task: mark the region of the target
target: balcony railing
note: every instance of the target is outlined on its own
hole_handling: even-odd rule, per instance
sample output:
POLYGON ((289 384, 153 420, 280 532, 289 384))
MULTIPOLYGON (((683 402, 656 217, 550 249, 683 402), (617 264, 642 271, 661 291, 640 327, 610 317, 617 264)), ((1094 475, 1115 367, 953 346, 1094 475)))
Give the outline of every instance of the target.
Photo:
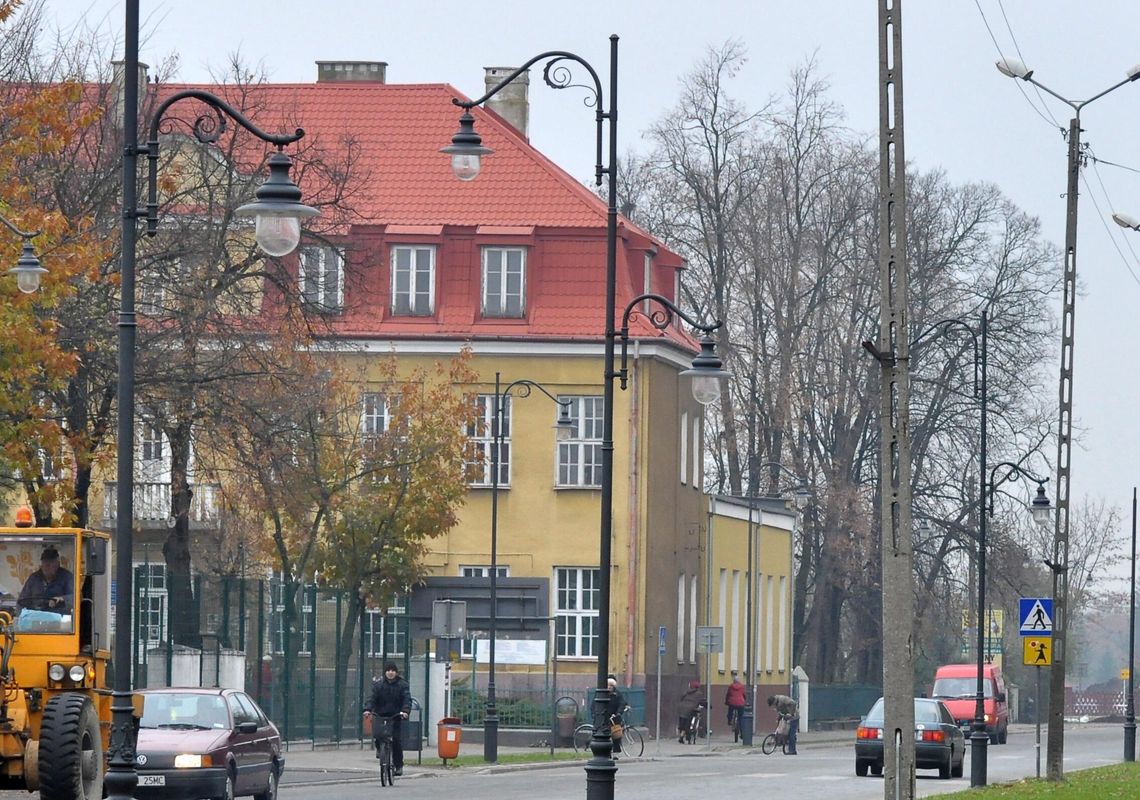
MULTIPOLYGON (((171 513, 171 487, 170 483, 142 482, 134 484, 134 518, 136 522, 165 524, 171 513)), ((218 494, 221 486, 214 484, 193 484, 189 515, 191 523, 215 523, 218 519, 218 494)), ((117 482, 104 482, 103 519, 109 521, 114 520, 116 516, 116 504, 117 482)))

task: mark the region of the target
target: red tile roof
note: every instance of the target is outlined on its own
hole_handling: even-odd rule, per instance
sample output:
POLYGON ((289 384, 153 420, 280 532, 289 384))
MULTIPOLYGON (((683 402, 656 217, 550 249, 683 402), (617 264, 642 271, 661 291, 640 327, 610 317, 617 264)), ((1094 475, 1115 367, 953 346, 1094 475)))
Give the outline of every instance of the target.
MULTIPOLYGON (((333 163, 352 152, 350 209, 356 226, 375 226, 389 237, 439 234, 444 226, 470 227, 480 234, 527 235, 528 229, 554 231, 559 235, 544 245, 544 267, 527 274, 527 320, 479 320, 478 265, 438 264, 437 311, 433 318, 390 317, 381 310, 388 303, 384 286, 372 285, 373 300, 345 313, 337 325, 339 335, 384 338, 517 338, 596 341, 602 337, 604 315, 605 202, 539 152, 499 116, 482 108, 472 108, 477 130, 494 153, 485 157, 479 179, 465 183, 457 180, 440 148, 449 145, 461 112, 451 99, 464 96, 446 84, 405 85, 357 82, 309 84, 266 84, 240 90, 232 86, 171 84, 151 85, 161 98, 191 87, 216 93, 238 108, 258 107, 250 116, 268 133, 303 127, 307 134, 297 147, 312 148, 333 163), (250 92, 244 103, 239 92, 250 92)), ((656 248, 658 268, 671 276, 682 260, 624 218, 619 218, 617 315, 643 287, 641 252, 648 246, 656 248)), ((639 338, 665 337, 690 350, 694 341, 673 328, 663 333, 634 317, 630 331, 639 338)), ((671 296, 672 280, 659 275, 652 290, 671 296)), ((372 255, 371 260, 386 265, 383 256, 372 255)))

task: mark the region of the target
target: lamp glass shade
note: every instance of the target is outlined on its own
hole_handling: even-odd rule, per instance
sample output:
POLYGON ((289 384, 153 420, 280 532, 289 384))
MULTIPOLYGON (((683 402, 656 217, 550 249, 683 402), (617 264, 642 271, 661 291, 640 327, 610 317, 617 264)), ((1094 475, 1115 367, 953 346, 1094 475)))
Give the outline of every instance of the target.
POLYGON ((16 275, 17 286, 20 291, 27 294, 35 293, 39 289, 41 282, 41 273, 36 271, 18 270, 12 270, 16 275))
POLYGON ((21 257, 19 258, 16 266, 7 271, 16 277, 17 286, 20 291, 27 294, 35 293, 41 285, 41 277, 48 272, 41 264, 30 242, 26 239, 23 245, 21 257))
POLYGON ((457 153, 451 154, 451 165, 454 175, 461 181, 465 182, 474 180, 479 175, 481 168, 481 158, 479 154, 457 153))
POLYGON ((795 490, 793 496, 793 501, 796 508, 801 510, 806 507, 811 496, 810 490, 805 487, 800 487, 795 490))
POLYGON ((1042 484, 1038 486, 1036 494, 1030 505, 1030 509, 1033 520, 1040 528, 1047 529, 1052 521, 1053 512, 1054 508, 1046 496, 1044 485, 1042 484))
POLYGON ((711 405, 719 400, 721 393, 721 373, 699 374, 697 370, 692 370, 692 389, 693 395, 697 402, 704 406, 711 405))
POLYGON ((266 214, 258 213, 255 218, 255 238, 259 247, 269 256, 280 257, 291 253, 299 244, 301 233, 300 219, 296 216, 275 214, 266 214))

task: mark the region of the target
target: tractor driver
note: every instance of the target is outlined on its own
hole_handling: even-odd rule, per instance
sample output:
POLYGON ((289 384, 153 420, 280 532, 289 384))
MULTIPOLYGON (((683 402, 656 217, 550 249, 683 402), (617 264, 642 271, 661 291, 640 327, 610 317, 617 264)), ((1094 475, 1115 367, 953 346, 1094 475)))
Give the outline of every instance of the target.
POLYGON ((74 579, 72 573, 60 565, 60 554, 54 545, 47 545, 41 555, 41 567, 26 579, 17 602, 20 609, 46 610, 61 614, 71 614, 74 594, 74 579))

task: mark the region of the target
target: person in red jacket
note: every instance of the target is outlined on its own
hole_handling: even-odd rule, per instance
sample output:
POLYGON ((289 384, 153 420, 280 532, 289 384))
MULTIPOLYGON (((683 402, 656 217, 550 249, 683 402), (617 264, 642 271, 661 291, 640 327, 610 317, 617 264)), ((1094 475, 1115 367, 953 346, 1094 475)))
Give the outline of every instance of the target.
POLYGON ((736 671, 734 669, 731 673, 732 682, 726 690, 725 701, 727 708, 727 720, 729 728, 734 731, 734 742, 738 737, 740 732, 737 726, 744 707, 746 703, 746 688, 740 680, 736 671))

